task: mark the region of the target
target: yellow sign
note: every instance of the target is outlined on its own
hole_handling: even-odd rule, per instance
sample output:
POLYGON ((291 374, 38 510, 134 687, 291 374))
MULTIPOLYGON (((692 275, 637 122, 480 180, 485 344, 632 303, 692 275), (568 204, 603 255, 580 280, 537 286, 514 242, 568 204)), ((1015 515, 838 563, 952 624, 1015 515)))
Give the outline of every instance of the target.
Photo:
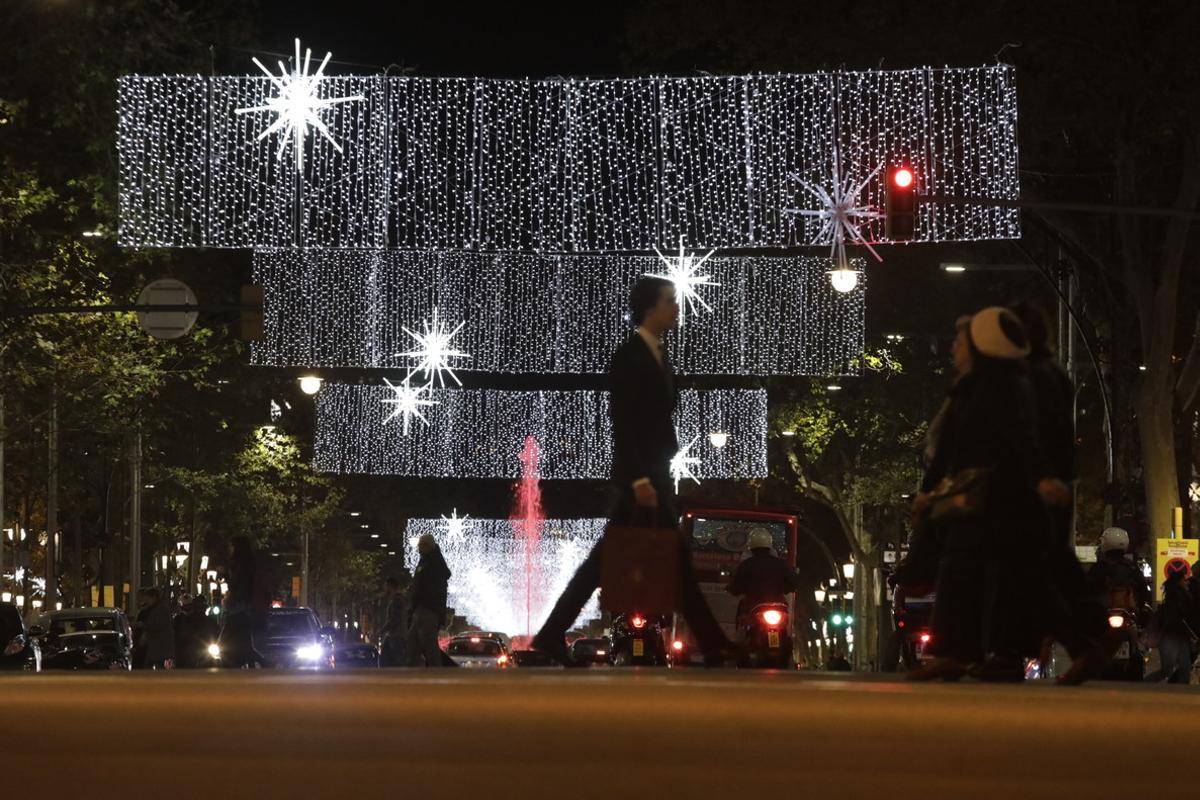
POLYGON ((1186 562, 1191 570, 1195 571, 1197 563, 1200 558, 1200 540, 1194 539, 1169 539, 1159 538, 1157 542, 1154 582, 1156 600, 1161 602, 1163 598, 1162 585, 1166 578, 1166 571, 1169 563, 1181 561, 1186 562))

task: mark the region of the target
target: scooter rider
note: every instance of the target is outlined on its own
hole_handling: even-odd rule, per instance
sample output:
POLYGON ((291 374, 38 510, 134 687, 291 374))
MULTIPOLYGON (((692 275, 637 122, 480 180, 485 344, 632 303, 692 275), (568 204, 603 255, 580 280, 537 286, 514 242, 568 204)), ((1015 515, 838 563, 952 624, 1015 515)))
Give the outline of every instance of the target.
POLYGON ((1097 551, 1097 562, 1089 571, 1087 576, 1088 584, 1093 593, 1103 598, 1108 608, 1127 608, 1134 610, 1143 608, 1150 600, 1150 590, 1146 581, 1128 557, 1129 533, 1122 528, 1110 527, 1103 531, 1097 551))
POLYGON ((740 598, 738 609, 738 619, 742 620, 758 605, 765 603, 785 602, 787 594, 796 592, 800 587, 797 576, 785 561, 772 553, 773 540, 766 528, 757 527, 751 530, 748 543, 751 556, 740 563, 732 580, 726 588, 729 593, 740 598))

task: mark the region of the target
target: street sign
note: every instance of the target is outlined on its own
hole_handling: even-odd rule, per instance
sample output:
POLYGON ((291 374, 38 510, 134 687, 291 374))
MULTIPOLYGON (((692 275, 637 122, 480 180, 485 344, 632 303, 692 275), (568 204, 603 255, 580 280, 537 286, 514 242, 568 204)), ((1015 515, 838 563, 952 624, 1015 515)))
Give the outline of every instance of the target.
MULTIPOLYGON (((152 337, 162 340, 170 340, 179 338, 185 335, 191 330, 198 318, 198 310, 140 311, 136 312, 140 327, 152 337)), ((138 299, 138 306, 197 306, 196 296, 186 284, 176 279, 164 278, 152 282, 143 289, 138 299)))
POLYGON ((1156 594, 1156 601, 1160 602, 1164 599, 1162 585, 1166 578, 1168 564, 1175 563, 1185 563, 1194 571, 1200 556, 1200 540, 1194 539, 1167 539, 1159 538, 1157 542, 1156 557, 1156 567, 1154 579, 1156 594))

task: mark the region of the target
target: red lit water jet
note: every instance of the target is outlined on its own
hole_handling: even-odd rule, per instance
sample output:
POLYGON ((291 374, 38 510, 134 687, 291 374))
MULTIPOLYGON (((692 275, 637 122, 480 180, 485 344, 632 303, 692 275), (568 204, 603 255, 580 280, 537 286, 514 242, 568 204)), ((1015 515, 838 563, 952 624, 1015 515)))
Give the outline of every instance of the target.
POLYGON ((526 636, 532 635, 534 613, 541 610, 540 588, 543 584, 540 569, 539 549, 545 518, 541 500, 539 463, 539 447, 536 439, 531 436, 525 439, 524 446, 519 456, 522 466, 522 476, 515 487, 513 512, 511 516, 517 535, 523 546, 521 550, 524 556, 523 585, 514 586, 514 607, 520 608, 524 604, 526 636))

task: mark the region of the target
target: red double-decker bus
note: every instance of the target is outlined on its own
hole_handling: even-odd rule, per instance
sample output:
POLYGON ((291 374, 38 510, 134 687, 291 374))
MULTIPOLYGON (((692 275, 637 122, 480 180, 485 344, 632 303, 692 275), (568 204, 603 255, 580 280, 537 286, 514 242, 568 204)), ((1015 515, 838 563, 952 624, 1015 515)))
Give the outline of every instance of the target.
MULTIPOLYGON (((732 579, 740 562, 749 555, 748 543, 751 530, 762 528, 771 535, 774 552, 794 570, 796 566, 797 538, 799 517, 798 512, 728 507, 688 505, 683 516, 682 527, 690 542, 695 573, 704 597, 727 637, 737 640, 736 619, 738 598, 728 593, 726 587, 732 579)), ((671 648, 674 664, 684 664, 701 658, 680 615, 676 615, 671 648)), ((796 641, 795 597, 789 597, 788 623, 792 641, 796 641)))

